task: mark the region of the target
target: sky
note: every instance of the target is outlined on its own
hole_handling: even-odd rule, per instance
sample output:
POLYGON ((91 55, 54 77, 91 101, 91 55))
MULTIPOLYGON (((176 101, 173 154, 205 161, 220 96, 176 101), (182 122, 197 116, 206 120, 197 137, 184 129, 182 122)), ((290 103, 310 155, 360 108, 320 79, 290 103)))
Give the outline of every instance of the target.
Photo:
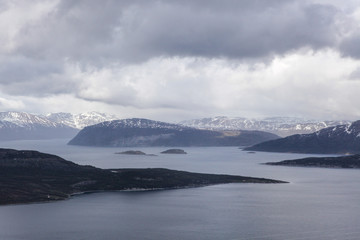
POLYGON ((93 111, 115 114, 121 118, 138 117, 175 122, 188 119, 217 116, 257 118, 281 116, 328 120, 360 120, 360 0, 202 0, 49 0, 0 0, 0 111, 21 111, 39 114, 54 112, 64 112, 79 113, 93 111))

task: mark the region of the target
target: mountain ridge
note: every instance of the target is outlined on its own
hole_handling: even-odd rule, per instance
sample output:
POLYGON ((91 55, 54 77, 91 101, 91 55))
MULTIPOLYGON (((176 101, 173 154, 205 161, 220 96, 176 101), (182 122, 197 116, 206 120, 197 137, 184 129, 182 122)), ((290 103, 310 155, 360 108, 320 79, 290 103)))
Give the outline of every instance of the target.
POLYGON ((66 125, 77 129, 81 129, 87 126, 93 125, 99 123, 107 121, 119 119, 116 115, 111 115, 103 113, 93 111, 91 112, 75 114, 62 112, 54 113, 50 113, 45 115, 47 119, 48 119, 55 122, 64 124, 66 125))
POLYGON ((267 141, 244 149, 244 150, 255 151, 282 152, 307 153, 330 154, 353 154, 360 153, 360 120, 352 123, 351 124, 339 125, 322 129, 316 132, 309 134, 298 134, 279 139, 267 141))
POLYGON ((71 138, 77 134, 81 127, 101 122, 107 120, 114 119, 115 115, 106 115, 108 114, 94 112, 77 114, 65 113, 55 113, 46 115, 39 115, 23 112, 7 111, 9 112, 0 112, 0 140, 32 140, 43 139, 66 138, 71 138))
POLYGON ((202 130, 175 124, 146 119, 132 118, 105 122, 86 127, 79 132, 68 144, 72 145, 93 146, 129 147, 150 146, 239 146, 248 146, 261 141, 278 138, 275 134, 258 131, 236 131, 226 132, 206 130, 202 130))
POLYGON ((186 126, 202 129, 215 130, 256 130, 270 132, 283 137, 295 134, 299 134, 310 133, 317 131, 330 126, 334 126, 344 124, 348 124, 352 122, 346 120, 332 121, 308 120, 303 118, 283 117, 275 117, 259 119, 252 119, 240 117, 234 117, 218 116, 216 117, 195 119, 191 120, 187 120, 179 122, 179 124, 186 126))

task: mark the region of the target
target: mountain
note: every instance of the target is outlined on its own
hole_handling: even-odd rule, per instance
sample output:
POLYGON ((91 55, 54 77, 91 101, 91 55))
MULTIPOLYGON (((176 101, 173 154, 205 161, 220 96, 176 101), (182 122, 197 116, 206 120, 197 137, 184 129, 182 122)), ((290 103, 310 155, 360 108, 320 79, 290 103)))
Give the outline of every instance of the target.
POLYGON ((117 116, 103 113, 95 112, 90 112, 86 113, 74 114, 61 112, 59 113, 51 113, 46 115, 46 118, 54 122, 63 124, 73 128, 80 129, 84 128, 84 127, 92 125, 103 122, 108 121, 119 119, 117 116))
POLYGON ((337 154, 360 153, 360 121, 356 121, 351 124, 342 125, 338 125, 334 127, 329 127, 311 134, 301 134, 289 136, 281 139, 278 139, 265 142, 247 148, 244 150, 257 151, 280 152, 311 153, 328 154, 337 154))
POLYGON ((141 189, 145 190, 164 189, 170 189, 190 187, 196 187, 214 184, 229 183, 284 183, 286 182, 276 180, 227 175, 207 174, 194 173, 164 169, 102 169, 89 166, 82 166, 53 155, 35 151, 7 149, 0 149, 0 204, 6 204, 39 202, 59 200, 65 199, 76 193, 86 192, 141 189))
POLYGON ((86 127, 79 132, 69 143, 71 145, 96 146, 127 147, 150 146, 247 146, 264 141, 279 138, 275 134, 257 131, 222 131, 202 130, 179 125, 145 119, 133 118, 128 119, 109 121, 86 127))
POLYGON ((359 153, 354 155, 347 156, 331 157, 312 157, 300 159, 290 160, 286 160, 278 162, 270 162, 264 164, 271 165, 289 166, 308 167, 312 167, 333 168, 360 168, 360 157, 359 153))
POLYGON ((78 131, 78 130, 68 126, 61 123, 57 123, 50 120, 43 116, 36 115, 22 112, 0 112, 0 140, 28 140, 39 139, 62 138, 68 138, 74 136, 78 131))
POLYGON ((77 114, 65 113, 53 113, 45 115, 38 115, 22 112, 0 112, 0 140, 30 140, 43 139, 66 138, 73 138, 83 127, 118 118, 114 115, 108 115, 103 113, 93 112, 77 114))
POLYGON ((277 117, 260 119, 236 118, 232 118, 221 116, 220 117, 206 118, 182 121, 183 122, 178 123, 185 126, 192 127, 201 129, 216 130, 256 130, 269 132, 283 137, 295 134, 300 134, 311 133, 327 127, 350 123, 350 121, 322 121, 308 120, 300 118, 281 117, 277 117))

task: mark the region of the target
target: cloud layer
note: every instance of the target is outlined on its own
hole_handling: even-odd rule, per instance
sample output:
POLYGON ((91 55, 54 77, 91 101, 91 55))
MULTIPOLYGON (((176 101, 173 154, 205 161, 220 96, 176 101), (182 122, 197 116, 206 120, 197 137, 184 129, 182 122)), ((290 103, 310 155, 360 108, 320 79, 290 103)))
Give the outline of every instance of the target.
POLYGON ((359 28, 360 4, 350 1, 346 5, 338 1, 294 1, 290 0, 228 1, 167 1, 119 1, 115 0, 59 1, 9 1, 0 3, 0 110, 43 111, 66 111, 81 112, 90 110, 107 111, 128 117, 142 116, 176 121, 188 118, 215 115, 248 116, 302 116, 312 118, 360 118, 360 113, 357 109, 360 70, 360 33, 359 28))

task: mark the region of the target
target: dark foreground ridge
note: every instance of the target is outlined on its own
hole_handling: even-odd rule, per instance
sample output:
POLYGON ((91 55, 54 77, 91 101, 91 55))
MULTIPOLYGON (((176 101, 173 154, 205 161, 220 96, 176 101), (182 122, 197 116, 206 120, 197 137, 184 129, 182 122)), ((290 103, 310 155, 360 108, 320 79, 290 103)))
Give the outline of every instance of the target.
POLYGON ((88 192, 103 191, 126 190, 144 190, 171 189, 202 186, 215 184, 230 183, 284 183, 286 182, 268 179, 226 175, 206 174, 194 173, 157 168, 151 169, 102 169, 89 166, 82 166, 66 160, 54 155, 42 153, 35 151, 4 149, 0 149, 0 204, 6 204, 25 203, 49 201, 66 199, 73 194, 88 192))
POLYGON ((269 162, 265 164, 269 165, 275 165, 290 166, 309 167, 313 167, 334 168, 360 168, 360 155, 356 153, 356 155, 347 156, 333 157, 312 157, 300 159, 292 160, 287 160, 279 162, 269 162))

